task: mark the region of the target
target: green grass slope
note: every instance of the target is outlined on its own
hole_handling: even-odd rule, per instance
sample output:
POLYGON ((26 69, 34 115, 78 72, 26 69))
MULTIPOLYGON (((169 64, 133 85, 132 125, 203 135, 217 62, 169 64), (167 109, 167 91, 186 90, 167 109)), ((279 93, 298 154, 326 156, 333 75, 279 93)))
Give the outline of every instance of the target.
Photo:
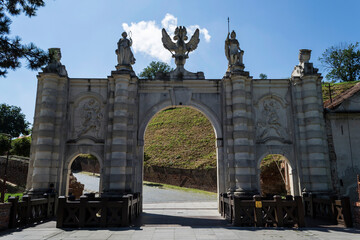
POLYGON ((196 110, 187 107, 170 109, 160 112, 151 120, 147 127, 145 135, 145 145, 144 150, 145 154, 144 161, 144 166, 159 166, 188 169, 211 168, 216 167, 215 134, 211 123, 203 114, 196 110))

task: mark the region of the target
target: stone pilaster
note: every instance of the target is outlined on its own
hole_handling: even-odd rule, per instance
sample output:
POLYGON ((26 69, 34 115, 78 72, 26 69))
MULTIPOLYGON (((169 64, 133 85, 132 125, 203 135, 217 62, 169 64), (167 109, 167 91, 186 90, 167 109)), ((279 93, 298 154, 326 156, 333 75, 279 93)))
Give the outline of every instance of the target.
POLYGON ((231 73, 229 76, 229 80, 225 79, 226 105, 226 123, 232 122, 226 125, 228 137, 228 156, 230 164, 229 171, 233 171, 230 174, 230 189, 241 194, 252 194, 257 191, 256 164, 254 157, 253 124, 251 108, 251 83, 252 79, 247 72, 240 71, 240 72, 231 73))
POLYGON ((298 125, 297 141, 298 155, 300 157, 301 171, 301 188, 313 192, 323 192, 327 193, 331 190, 330 171, 328 149, 323 112, 321 86, 321 76, 309 61, 310 57, 309 50, 300 50, 300 64, 296 67, 292 74, 293 94, 295 115, 298 125), (301 55, 309 54, 306 58, 301 55))
POLYGON ((66 106, 68 80, 67 76, 61 76, 56 73, 41 73, 38 77, 38 92, 36 100, 36 105, 32 139, 31 157, 28 176, 27 191, 31 194, 41 194, 49 188, 49 184, 53 183, 56 189, 59 189, 59 173, 59 169, 62 162, 62 153, 64 145, 64 125, 66 117, 66 106))
POLYGON ((223 126, 224 148, 224 159, 225 163, 224 163, 226 171, 224 176, 225 180, 225 185, 226 191, 235 191, 236 187, 234 163, 234 142, 232 137, 233 135, 233 129, 232 120, 233 116, 232 105, 232 83, 230 77, 223 77, 223 93, 222 91, 223 98, 223 126))
POLYGON ((105 173, 108 177, 104 183, 104 190, 105 194, 115 195, 118 193, 131 192, 133 187, 132 185, 133 161, 134 151, 133 146, 136 146, 136 132, 134 115, 136 111, 136 96, 137 86, 136 84, 137 78, 132 76, 131 71, 117 71, 112 74, 111 79, 114 83, 114 89, 112 119, 112 129, 108 129, 111 137, 108 140, 110 146, 106 154, 105 173))

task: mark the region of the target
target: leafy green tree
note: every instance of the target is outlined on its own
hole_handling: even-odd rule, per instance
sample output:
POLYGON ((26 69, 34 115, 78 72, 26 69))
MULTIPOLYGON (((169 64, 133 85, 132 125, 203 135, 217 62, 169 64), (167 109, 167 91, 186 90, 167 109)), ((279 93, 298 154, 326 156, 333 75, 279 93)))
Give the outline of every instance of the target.
POLYGON ((266 74, 262 73, 259 75, 260 80, 261 79, 267 79, 268 78, 266 74))
POLYGON ((44 6, 45 4, 43 0, 0 0, 0 76, 6 77, 8 68, 14 70, 21 67, 21 59, 25 58, 28 64, 27 67, 33 70, 37 69, 44 65, 48 62, 48 54, 42 50, 38 48, 32 43, 23 45, 20 38, 16 36, 12 38, 9 37, 10 31, 10 26, 12 22, 9 16, 16 16, 22 13, 29 17, 35 16, 38 8, 44 6))
POLYGON ((167 73, 174 70, 167 64, 163 62, 157 61, 153 61, 139 74, 140 78, 147 79, 155 79, 157 73, 167 73))
POLYGON ((30 151, 31 141, 31 137, 29 136, 24 137, 18 138, 12 141, 12 147, 11 154, 14 155, 28 157, 30 157, 30 151))
POLYGON ((25 120, 25 115, 21 112, 21 108, 19 107, 7 105, 8 104, 2 103, 4 104, 0 104, 0 133, 4 133, 9 134, 13 137, 17 137, 22 134, 26 135, 27 134, 29 133, 29 129, 30 123, 25 120))
POLYGON ((350 43, 351 44, 341 44, 338 46, 333 46, 327 49, 326 50, 319 59, 321 61, 322 65, 327 72, 326 78, 330 80, 336 81, 340 80, 346 82, 359 80, 360 74, 360 56, 359 41, 354 44, 350 43))
POLYGON ((3 155, 5 155, 7 151, 11 149, 11 144, 9 140, 9 137, 0 133, 0 156, 3 155))

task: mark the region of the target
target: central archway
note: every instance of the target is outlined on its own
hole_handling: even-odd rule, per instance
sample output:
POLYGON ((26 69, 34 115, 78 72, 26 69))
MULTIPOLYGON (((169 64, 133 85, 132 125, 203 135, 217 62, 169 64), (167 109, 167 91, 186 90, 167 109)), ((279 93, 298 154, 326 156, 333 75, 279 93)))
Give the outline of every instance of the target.
POLYGON ((191 108, 185 107, 177 108, 169 108, 156 114, 148 124, 145 135, 144 154, 144 180, 156 183, 167 184, 183 187, 192 188, 213 192, 217 192, 217 178, 215 136, 213 127, 208 119, 200 112, 191 108))
POLYGON ((222 130, 219 121, 215 115, 212 111, 201 104, 194 102, 190 105, 183 106, 183 105, 176 106, 172 106, 169 100, 161 103, 154 106, 145 116, 143 121, 139 125, 138 139, 139 141, 138 148, 139 146, 138 152, 141 159, 141 163, 138 170, 141 170, 141 182, 139 181, 136 185, 137 188, 142 190, 144 174, 143 170, 144 158, 144 142, 145 134, 147 127, 154 116, 158 113, 167 109, 177 107, 177 108, 182 107, 186 107, 194 110, 200 112, 203 116, 207 118, 211 124, 215 135, 215 140, 216 157, 217 175, 216 177, 217 181, 217 193, 223 191, 224 187, 224 181, 218 177, 222 176, 223 172, 221 160, 222 152, 222 130))

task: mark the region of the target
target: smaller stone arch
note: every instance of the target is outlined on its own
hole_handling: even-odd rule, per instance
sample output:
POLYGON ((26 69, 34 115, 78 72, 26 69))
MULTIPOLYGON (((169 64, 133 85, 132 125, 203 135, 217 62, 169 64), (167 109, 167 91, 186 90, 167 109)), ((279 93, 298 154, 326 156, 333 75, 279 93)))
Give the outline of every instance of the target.
POLYGON ((296 166, 292 157, 292 154, 287 151, 283 149, 268 149, 264 151, 263 151, 257 159, 256 166, 256 175, 259 192, 261 190, 260 177, 260 172, 261 174, 260 167, 261 163, 265 157, 271 154, 281 155, 284 157, 285 161, 289 168, 289 183, 290 187, 291 195, 299 195, 299 191, 297 187, 296 187, 298 183, 297 178, 297 171, 296 166))
POLYGON ((88 144, 87 146, 77 146, 77 149, 70 152, 69 153, 63 165, 62 178, 63 179, 62 183, 62 187, 60 191, 60 194, 65 195, 68 193, 69 179, 70 172, 72 163, 73 163, 76 158, 81 154, 90 154, 96 157, 99 163, 100 167, 100 187, 99 192, 103 191, 102 186, 104 179, 104 174, 103 169, 104 171, 103 164, 104 166, 103 157, 98 152, 93 150, 88 144))

